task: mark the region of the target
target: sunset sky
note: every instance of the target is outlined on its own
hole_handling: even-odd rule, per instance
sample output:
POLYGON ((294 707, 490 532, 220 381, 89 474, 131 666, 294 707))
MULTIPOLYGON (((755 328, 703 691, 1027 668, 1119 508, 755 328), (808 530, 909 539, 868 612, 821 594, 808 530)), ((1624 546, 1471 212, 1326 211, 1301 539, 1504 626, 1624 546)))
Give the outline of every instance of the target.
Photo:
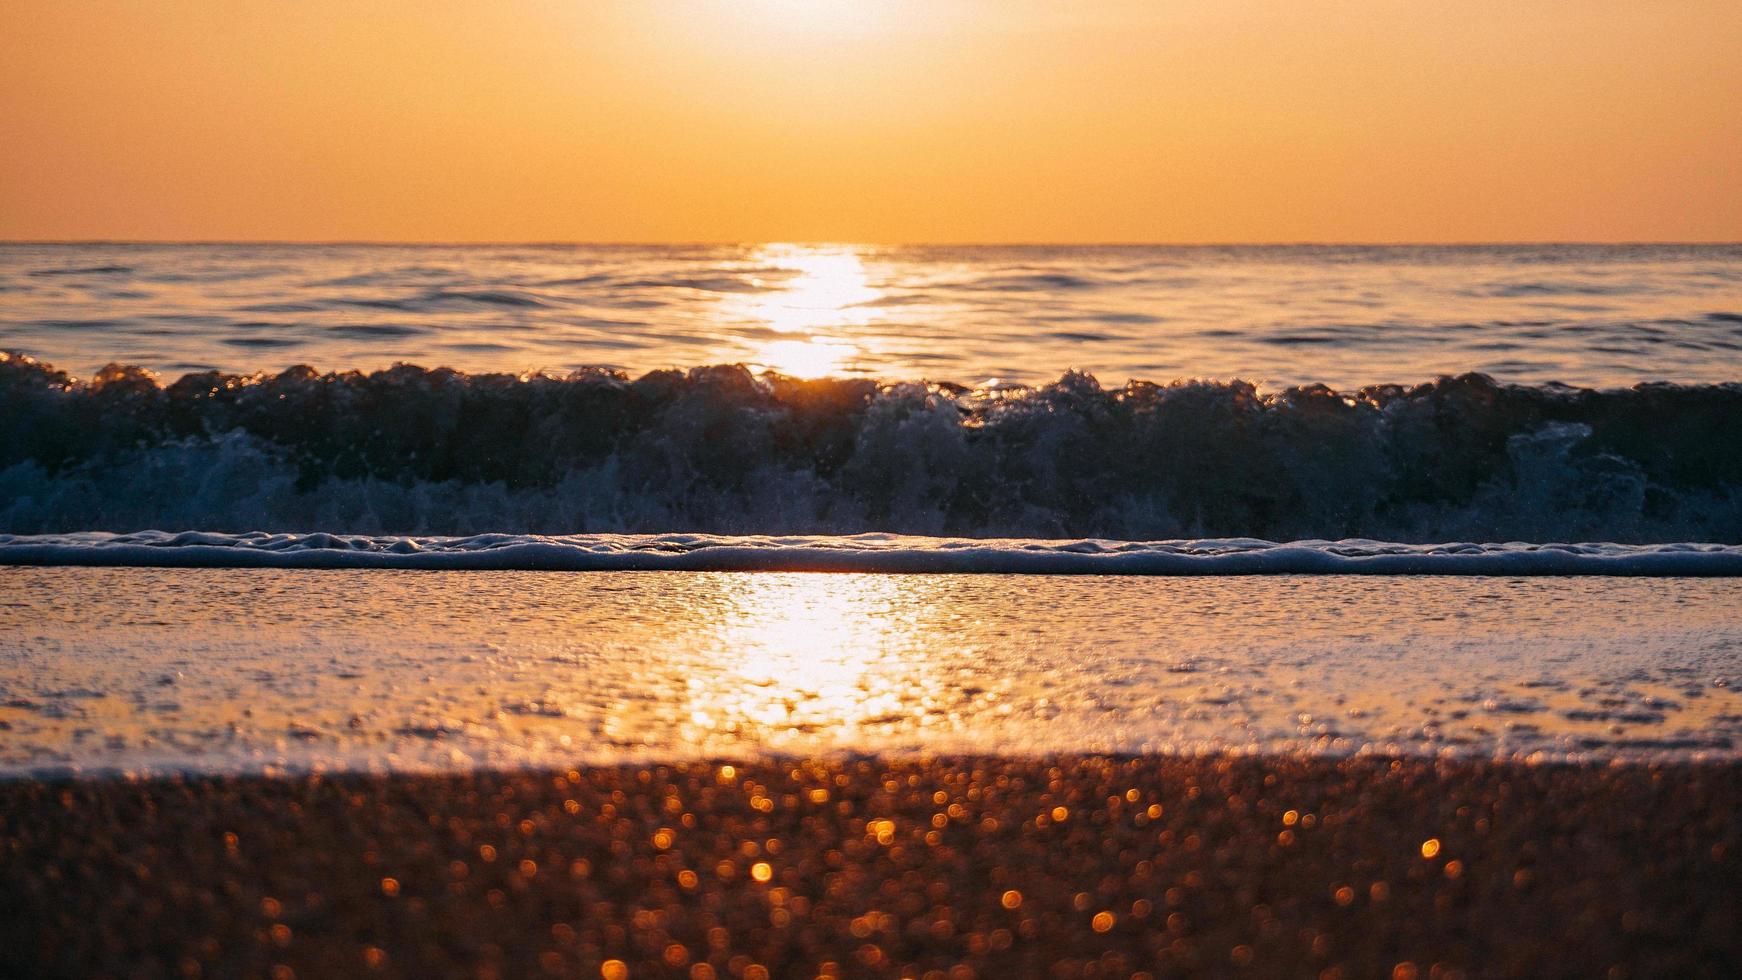
POLYGON ((0 239, 124 239, 1008 242, 1157 241, 1742 240, 1742 4, 1732 0, 1339 3, 1200 0, 1088 3, 944 0, 707 0, 610 4, 573 0, 7 0, 0 4, 0 239))

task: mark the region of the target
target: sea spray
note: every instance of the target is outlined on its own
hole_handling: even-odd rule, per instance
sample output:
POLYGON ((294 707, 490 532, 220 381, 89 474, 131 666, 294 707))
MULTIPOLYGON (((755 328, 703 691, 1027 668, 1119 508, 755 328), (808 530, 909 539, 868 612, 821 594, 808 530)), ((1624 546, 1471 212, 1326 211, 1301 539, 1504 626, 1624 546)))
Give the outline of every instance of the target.
POLYGON ((955 385, 791 378, 725 365, 629 376, 596 368, 563 376, 479 374, 403 365, 368 374, 295 368, 276 374, 190 373, 166 387, 143 369, 114 365, 84 382, 23 355, 0 355, 0 530, 14 534, 146 528, 443 535, 693 531, 732 534, 843 534, 885 532, 982 537, 1153 539, 1209 537, 1505 541, 1742 542, 1742 385, 1647 384, 1617 391, 1500 384, 1479 373, 1341 392, 1318 384, 1267 392, 1241 381, 1132 382, 1112 389, 1079 372, 1042 387, 970 389, 955 385))

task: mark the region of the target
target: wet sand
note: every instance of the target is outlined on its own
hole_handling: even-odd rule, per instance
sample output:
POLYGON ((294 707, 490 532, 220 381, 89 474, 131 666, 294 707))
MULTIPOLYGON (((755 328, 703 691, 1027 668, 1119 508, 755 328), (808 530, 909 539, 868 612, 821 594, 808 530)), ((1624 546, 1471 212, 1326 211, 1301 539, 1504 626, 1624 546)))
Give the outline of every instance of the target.
POLYGON ((1735 976, 1742 956, 1742 763, 1592 766, 1168 756, 1029 759, 978 757, 787 762, 386 777, 101 779, 0 782, 0 973, 10 976, 623 976, 1112 976, 1240 973, 1255 976, 1735 976))

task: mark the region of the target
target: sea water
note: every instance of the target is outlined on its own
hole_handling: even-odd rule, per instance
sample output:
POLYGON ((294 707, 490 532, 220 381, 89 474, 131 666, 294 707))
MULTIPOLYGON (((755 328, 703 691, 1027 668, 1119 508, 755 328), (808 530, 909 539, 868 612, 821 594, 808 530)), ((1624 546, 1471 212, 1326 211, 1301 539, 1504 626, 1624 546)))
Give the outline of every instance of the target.
POLYGON ((1742 737, 1742 578, 1742 248, 1731 246, 905 248, 770 246, 0 245, 0 444, 0 772, 441 768, 766 752, 1313 752, 1578 759, 1733 758, 1742 737))
POLYGON ((940 248, 252 245, 0 245, 0 360, 0 533, 175 531, 430 535, 708 532, 741 535, 893 533, 985 537, 1364 539, 1398 542, 1742 543, 1742 246, 940 248))
POLYGON ((1652 381, 1735 382, 1742 353, 1742 245, 978 247, 755 246, 44 245, 0 244, 0 349, 21 350, 82 377, 111 362, 145 367, 169 379, 191 371, 274 372, 303 363, 321 370, 376 370, 401 361, 478 373, 607 368, 631 373, 720 363, 895 381, 1046 383, 1075 368, 1116 387, 1130 380, 1243 379, 1268 387, 1318 383, 1346 389, 1477 371, 1507 382, 1612 387, 1652 381))
POLYGON ((1732 760, 1742 748, 1742 578, 1406 577, 1383 581, 1321 575, 1252 578, 739 572, 564 572, 0 567, 0 774, 454 769, 664 760, 856 754, 1262 753, 1566 760, 1732 760))

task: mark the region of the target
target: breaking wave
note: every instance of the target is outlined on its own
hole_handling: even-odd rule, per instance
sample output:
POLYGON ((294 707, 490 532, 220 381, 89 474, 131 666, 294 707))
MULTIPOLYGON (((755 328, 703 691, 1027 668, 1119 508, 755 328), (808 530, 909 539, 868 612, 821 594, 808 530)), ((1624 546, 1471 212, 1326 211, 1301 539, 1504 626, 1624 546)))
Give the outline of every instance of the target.
POLYGON ((403 365, 370 374, 291 369, 276 375, 190 374, 166 387, 145 370, 113 365, 85 382, 25 356, 0 354, 0 531, 23 534, 152 528, 408 535, 662 533, 845 535, 873 532, 971 537, 1128 539, 1249 538, 1276 540, 1742 542, 1742 385, 1645 384, 1624 391, 1505 385, 1478 374, 1344 391, 1311 385, 1267 393, 1243 382, 1132 383, 1113 389, 1075 372, 1046 387, 971 390, 946 384, 794 379, 725 365, 629 376, 588 369, 564 377, 464 373, 403 365))

